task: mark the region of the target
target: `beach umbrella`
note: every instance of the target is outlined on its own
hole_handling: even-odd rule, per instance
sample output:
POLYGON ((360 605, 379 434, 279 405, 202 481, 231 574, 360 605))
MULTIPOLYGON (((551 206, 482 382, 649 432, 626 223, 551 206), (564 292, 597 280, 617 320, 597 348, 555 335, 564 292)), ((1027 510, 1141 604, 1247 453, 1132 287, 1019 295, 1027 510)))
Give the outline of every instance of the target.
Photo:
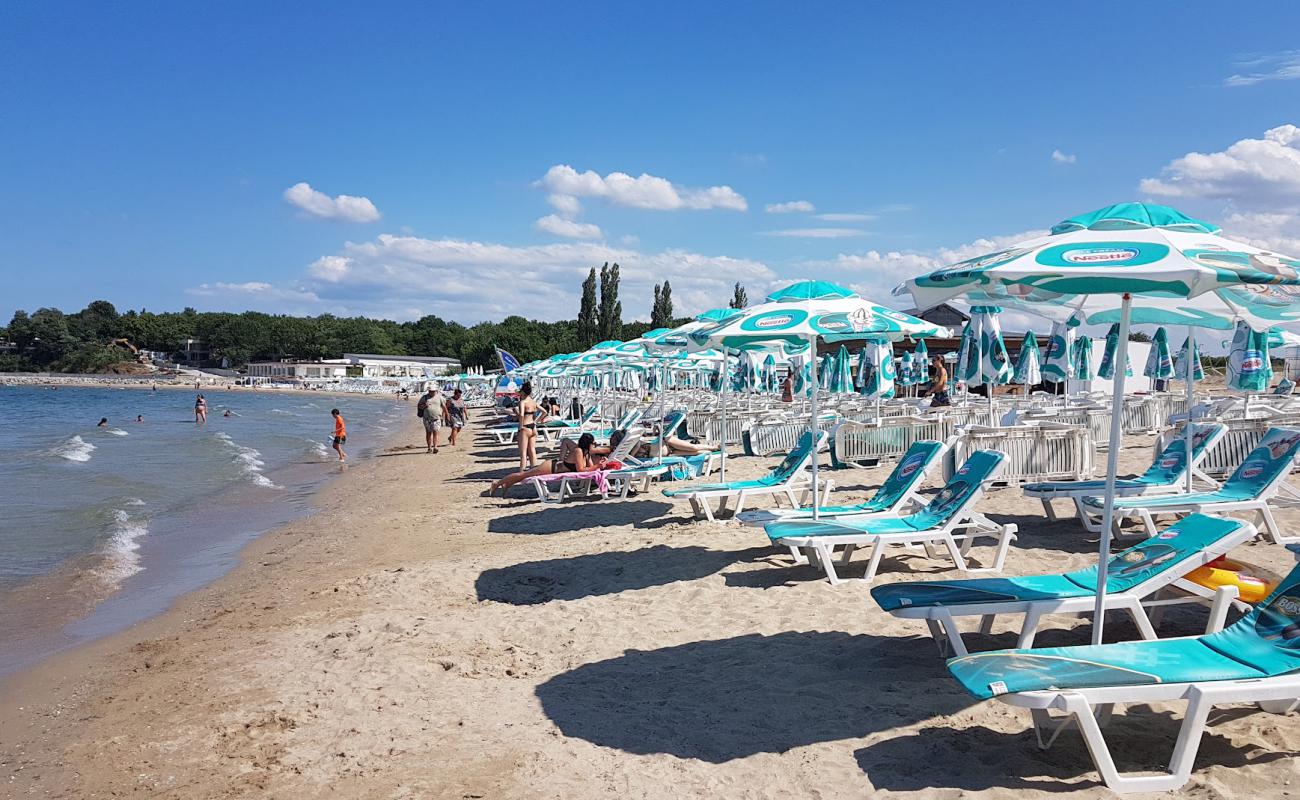
POLYGON ((1191 380, 1196 381, 1204 380, 1205 376, 1198 345, 1194 337, 1190 336, 1184 340, 1175 360, 1175 376, 1185 382, 1188 378, 1188 365, 1191 364, 1191 380), (1190 362, 1189 359, 1189 348, 1190 350, 1190 362))
POLYGON ((924 340, 919 340, 913 354, 913 363, 915 374, 916 382, 924 384, 930 382, 930 361, 928 352, 928 348, 924 340))
POLYGON ((823 391, 829 390, 831 380, 832 366, 832 358, 831 354, 827 353, 820 358, 818 364, 818 388, 823 391))
MULTIPOLYGON (((947 336, 946 329, 868 300, 846 288, 822 281, 804 281, 781 288, 769 295, 764 303, 744 309, 742 313, 720 322, 715 326, 687 333, 692 349, 711 347, 745 349, 757 346, 778 350, 787 355, 807 349, 814 358, 817 339, 830 342, 854 339, 869 335, 899 340, 909 337, 947 336)), ((818 457, 814 450, 810 465, 814 518, 818 517, 818 457)), ((817 405, 818 393, 810 390, 810 432, 816 437, 818 414, 817 405)))
POLYGON ((886 339, 866 339, 860 355, 860 364, 858 384, 862 395, 875 401, 878 409, 880 401, 894 397, 896 377, 893 364, 892 346, 886 339))
POLYGON ((915 381, 913 361, 913 355, 909 352, 905 352, 899 362, 899 366, 897 370, 897 384, 904 387, 914 385, 915 381))
MULTIPOLYGON (((1045 315, 1062 321, 1076 315, 1089 324, 1119 323, 1118 343, 1126 348, 1130 323, 1178 324, 1227 330, 1239 319, 1258 331, 1300 319, 1300 261, 1218 236, 1219 228, 1164 206, 1128 202, 1067 219, 1042 236, 914 278, 899 289, 910 292, 918 308, 929 308, 959 296, 968 302, 1042 308, 1045 315)), ((1110 447, 1108 457, 1093 632, 1093 643, 1101 643, 1119 447, 1110 447)), ((1124 371, 1114 370, 1110 442, 1121 442, 1124 371)), ((1183 426, 1190 445, 1192 425, 1183 426)))
MULTIPOLYGON (((1114 370, 1116 355, 1119 350, 1119 323, 1113 323, 1106 336, 1102 359, 1098 371, 1098 376, 1104 379, 1112 380, 1114 376, 1114 370)), ((1133 373, 1131 363, 1128 354, 1127 347, 1124 347, 1124 355, 1125 377, 1131 377, 1133 373)))
POLYGON ((1054 322, 1049 336, 1048 347, 1042 368, 1043 380, 1055 383, 1065 383, 1074 372, 1073 365, 1075 330, 1081 323, 1077 317, 1072 316, 1063 321, 1054 322))
POLYGON ((1092 360, 1092 339, 1087 336, 1080 336, 1075 341, 1074 365, 1073 378, 1082 381, 1091 381, 1093 377, 1092 360))
POLYGON ((1042 377, 1040 352, 1034 332, 1027 332, 1021 346, 1013 373, 1012 382, 1021 384, 1025 386, 1025 395, 1029 393, 1031 386, 1041 383, 1042 377))
POLYGON ((1144 375, 1154 380, 1166 380, 1175 377, 1173 362, 1169 347, 1167 332, 1163 326, 1158 328, 1152 339, 1147 361, 1143 371, 1144 375))
POLYGON ((802 355, 791 356, 790 363, 792 378, 792 390, 795 395, 803 394, 811 380, 810 377, 810 360, 802 355))
POLYGON ((851 393, 853 389, 849 352, 846 345, 842 344, 834 357, 832 364, 832 373, 830 391, 837 393, 851 393))
POLYGON ((764 377, 763 384, 764 391, 769 392, 777 391, 777 378, 776 360, 774 355, 770 353, 765 356, 762 366, 763 376, 764 377))
POLYGON ((1268 331, 1267 341, 1270 349, 1275 349, 1287 347, 1295 347, 1300 346, 1300 335, 1288 330, 1281 328, 1273 328, 1268 331))
POLYGON ((1266 331, 1254 331, 1244 324, 1238 324, 1234 332, 1227 362, 1228 372, 1227 387, 1248 393, 1257 393, 1267 390, 1273 374, 1269 354, 1268 335, 1266 331))
POLYGON ((959 379, 966 383, 967 387, 983 385, 988 387, 987 394, 990 410, 993 404, 992 386, 1007 384, 1011 376, 1009 360, 997 318, 1000 308, 989 306, 973 306, 967 327, 970 332, 969 337, 963 337, 962 352, 959 356, 959 379))

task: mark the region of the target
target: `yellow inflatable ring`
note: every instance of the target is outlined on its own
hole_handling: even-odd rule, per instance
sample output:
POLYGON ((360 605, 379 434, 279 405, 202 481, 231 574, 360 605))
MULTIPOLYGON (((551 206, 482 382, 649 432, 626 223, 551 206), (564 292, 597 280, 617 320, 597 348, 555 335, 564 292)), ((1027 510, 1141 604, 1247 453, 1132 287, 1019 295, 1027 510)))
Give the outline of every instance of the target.
POLYGON ((1261 601, 1271 593, 1276 586, 1249 573, 1250 567, 1221 557, 1188 573, 1187 579, 1199 585, 1212 589, 1227 585, 1236 586, 1242 601, 1251 604, 1261 601))

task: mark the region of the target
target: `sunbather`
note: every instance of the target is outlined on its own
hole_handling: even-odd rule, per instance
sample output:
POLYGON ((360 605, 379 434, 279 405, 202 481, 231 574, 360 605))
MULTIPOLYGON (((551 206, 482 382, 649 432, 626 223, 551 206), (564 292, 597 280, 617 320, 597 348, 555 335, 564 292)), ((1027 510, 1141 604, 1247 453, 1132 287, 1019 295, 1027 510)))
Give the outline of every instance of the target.
POLYGON ((543 461, 534 468, 513 473, 493 482, 487 491, 488 496, 493 496, 499 489, 502 494, 511 487, 531 477, 569 472, 582 472, 603 467, 606 459, 594 452, 594 437, 589 433, 585 433, 576 440, 562 440, 558 458, 543 461))

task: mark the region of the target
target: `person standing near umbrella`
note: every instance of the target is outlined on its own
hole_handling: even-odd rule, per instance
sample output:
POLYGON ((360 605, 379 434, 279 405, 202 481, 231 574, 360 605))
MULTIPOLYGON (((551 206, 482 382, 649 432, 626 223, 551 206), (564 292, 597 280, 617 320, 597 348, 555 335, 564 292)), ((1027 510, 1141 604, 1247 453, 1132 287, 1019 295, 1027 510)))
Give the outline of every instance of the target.
POLYGON ((781 384, 781 401, 785 403, 792 403, 794 389, 793 366, 790 372, 787 373, 781 384))
POLYGON ((932 370, 931 379, 927 393, 931 398, 931 407, 951 406, 951 401, 948 390, 949 375, 945 364, 941 355, 935 354, 931 360, 932 370))

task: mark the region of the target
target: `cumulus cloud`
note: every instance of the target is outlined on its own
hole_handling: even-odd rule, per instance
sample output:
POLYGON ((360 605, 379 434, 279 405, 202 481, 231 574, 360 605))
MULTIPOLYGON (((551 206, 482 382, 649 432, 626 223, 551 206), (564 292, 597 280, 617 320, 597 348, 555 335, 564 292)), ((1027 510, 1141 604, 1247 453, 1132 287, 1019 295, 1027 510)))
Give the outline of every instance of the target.
POLYGON ((1061 164, 1074 164, 1077 160, 1077 156, 1074 154, 1067 154, 1058 149, 1054 149, 1051 154, 1051 160, 1056 163, 1061 164))
POLYGON ((549 194, 546 201, 562 216, 570 219, 576 216, 581 212, 582 208, 578 199, 572 195, 556 194, 549 194))
MULTIPOLYGON (((711 209, 747 210, 747 200, 730 187, 725 185, 702 188, 690 188, 677 185, 664 178, 643 173, 638 178, 622 172, 613 172, 603 176, 591 170, 580 172, 568 165, 554 165, 536 184, 548 190, 555 196, 573 198, 559 202, 572 205, 577 199, 587 197, 602 198, 616 205, 650 210, 711 209)), ((558 207, 556 200, 548 198, 553 205, 558 207)))
POLYGON ((222 282, 204 283, 189 290, 190 294, 198 297, 215 298, 225 303, 239 304, 242 310, 253 310, 283 313, 315 313, 321 299, 314 291, 296 287, 283 287, 260 281, 250 281, 241 283, 222 282))
POLYGON ((602 231, 596 224, 578 222, 552 214, 543 217, 534 222, 534 227, 538 230, 559 236, 578 239, 597 239, 602 237, 602 231))
POLYGON ((381 215, 369 198, 344 195, 332 197, 315 189, 305 182, 300 182, 285 190, 283 196, 286 201, 311 216, 324 219, 333 219, 351 222, 363 223, 374 222, 380 219, 381 215))
POLYGON ((796 200, 781 203, 769 204, 765 206, 765 212, 771 214, 802 213, 811 213, 815 211, 815 205, 809 201, 803 200, 796 200))
POLYGON ((1174 160, 1162 169, 1160 177, 1142 179, 1139 185, 1141 191, 1152 196, 1233 199, 1243 203, 1256 203, 1266 198, 1283 199, 1300 203, 1300 127, 1287 124, 1270 129, 1259 139, 1250 138, 1237 141, 1222 151, 1209 153, 1192 152, 1174 160))
MULTIPOLYGON (((432 239, 384 234, 371 241, 346 244, 339 252, 325 255, 308 266, 300 285, 284 289, 286 307, 311 306, 302 313, 364 314, 409 320, 429 313, 467 323, 500 319, 513 314, 544 320, 571 319, 576 314, 581 283, 590 268, 617 261, 621 268, 621 297, 625 319, 648 318, 654 284, 671 280, 676 313, 684 315, 722 306, 730 299, 733 283, 739 280, 756 296, 769 290, 778 278, 770 266, 754 260, 671 249, 646 253, 632 247, 577 241, 521 247, 456 239, 432 239)), ((241 299, 259 293, 211 285, 193 291, 241 299)), ((261 290, 264 299, 277 287, 261 290)))
POLYGON ((851 238, 869 235, 867 231, 853 228, 797 228, 793 229, 787 229, 764 231, 760 235, 780 237, 824 239, 851 238))
POLYGON ((1223 231, 1226 236, 1258 247, 1275 251, 1293 257, 1300 257, 1300 212, 1292 211, 1237 211, 1231 213, 1222 220, 1223 231))
POLYGON ((1292 50, 1238 61, 1238 66, 1251 71, 1231 75, 1224 80, 1225 86, 1234 87, 1249 86, 1268 81, 1300 79, 1300 50, 1292 50))

